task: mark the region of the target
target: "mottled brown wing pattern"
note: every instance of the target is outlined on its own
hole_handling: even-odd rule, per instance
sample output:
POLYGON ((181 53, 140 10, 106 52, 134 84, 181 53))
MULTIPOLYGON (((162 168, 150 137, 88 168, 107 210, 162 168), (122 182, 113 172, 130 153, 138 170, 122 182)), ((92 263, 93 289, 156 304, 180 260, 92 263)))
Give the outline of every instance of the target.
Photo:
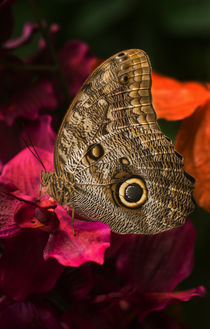
POLYGON ((113 56, 98 67, 86 81, 71 105, 64 119, 57 136, 54 153, 54 160, 55 170, 57 174, 62 173, 70 157, 78 158, 78 150, 91 143, 94 139, 127 127, 152 124, 156 126, 156 115, 152 105, 151 90, 151 66, 147 55, 141 50, 134 49, 119 53, 118 55, 113 56))
POLYGON ((99 66, 85 82, 69 109, 63 121, 56 140, 54 155, 55 173, 42 173, 42 184, 50 195, 59 202, 74 208, 76 213, 88 220, 98 220, 109 225, 113 231, 120 233, 137 233, 152 234, 164 231, 184 223, 186 216, 193 210, 194 206, 192 199, 193 179, 184 170, 183 159, 174 149, 172 142, 162 133, 156 121, 156 115, 152 104, 151 87, 151 66, 147 55, 141 50, 133 49, 124 51, 113 56, 99 66))

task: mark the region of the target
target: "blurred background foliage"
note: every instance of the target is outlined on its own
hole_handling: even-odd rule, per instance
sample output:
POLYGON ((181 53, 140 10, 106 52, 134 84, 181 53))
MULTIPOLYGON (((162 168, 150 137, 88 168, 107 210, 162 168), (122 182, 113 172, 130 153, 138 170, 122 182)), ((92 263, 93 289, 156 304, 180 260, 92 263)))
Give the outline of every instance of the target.
MULTIPOLYGON (((180 80, 189 80, 210 81, 210 0, 204 0, 113 0, 52 0, 48 1, 36 0, 37 6, 43 19, 50 23, 59 23, 60 29, 56 46, 58 50, 67 40, 78 39, 86 42, 97 57, 104 59, 123 49, 134 48, 144 49, 149 55, 154 70, 180 80)), ((197 237, 195 255, 195 266, 192 275, 179 287, 184 289, 202 284, 207 288, 207 295, 202 299, 196 299, 179 306, 178 317, 186 323, 186 328, 199 329, 210 329, 210 298, 208 292, 210 288, 210 259, 209 255, 210 247, 210 215, 199 209, 190 217, 197 228, 197 237)), ((24 22, 35 21, 28 1, 24 0, 18 0, 14 6, 15 25, 13 37, 20 36, 24 22)), ((179 124, 178 122, 166 122, 161 119, 160 124, 165 133, 174 140, 179 124)), ((24 57, 34 53, 37 46, 38 35, 32 43, 18 50, 18 55, 24 57)))

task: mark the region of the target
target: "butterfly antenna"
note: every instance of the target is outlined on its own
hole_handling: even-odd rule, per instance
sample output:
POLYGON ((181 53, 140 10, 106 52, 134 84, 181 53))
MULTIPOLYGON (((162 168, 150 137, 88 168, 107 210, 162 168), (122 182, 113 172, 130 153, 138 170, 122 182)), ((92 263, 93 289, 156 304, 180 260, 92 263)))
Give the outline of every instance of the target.
POLYGON ((29 135, 27 135, 27 137, 30 143, 28 143, 28 142, 23 136, 22 139, 25 145, 33 155, 40 163, 44 169, 46 171, 47 171, 45 166, 44 166, 43 162, 40 157, 33 144, 29 135))

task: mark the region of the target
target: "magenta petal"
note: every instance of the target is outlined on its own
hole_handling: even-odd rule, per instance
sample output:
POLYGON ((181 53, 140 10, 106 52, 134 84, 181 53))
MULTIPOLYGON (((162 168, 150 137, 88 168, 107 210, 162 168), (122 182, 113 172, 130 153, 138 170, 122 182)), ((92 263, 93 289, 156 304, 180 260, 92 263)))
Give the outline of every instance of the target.
POLYGON ((21 148, 20 144, 19 135, 21 130, 16 121, 13 126, 8 127, 4 121, 0 121, 0 139, 1 141, 5 141, 6 139, 6 142, 1 142, 0 144, 0 160, 4 163, 8 162, 13 156, 19 152, 21 148))
POLYGON ((150 291, 171 291, 176 285, 190 274, 192 270, 195 234, 195 230, 189 220, 184 225, 163 233, 152 236, 146 235, 131 235, 124 238, 126 243, 119 256, 117 262, 118 274, 122 278, 124 277, 125 282, 131 282, 139 292, 150 291))
POLYGON ((51 257, 56 258, 59 263, 65 266, 70 266, 77 267, 84 263, 88 261, 93 261, 102 265, 104 261, 104 255, 105 251, 110 245, 110 230, 108 226, 102 223, 98 222, 88 222, 76 220, 75 223, 75 228, 76 236, 73 236, 71 219, 65 210, 58 206, 56 209, 56 212, 61 223, 59 231, 51 233, 46 247, 44 253, 45 260, 51 257))
POLYGON ((204 287, 203 286, 199 286, 199 287, 183 291, 169 292, 163 292, 155 293, 157 292, 150 293, 146 293, 144 296, 144 307, 141 312, 139 316, 139 321, 142 321, 147 315, 153 311, 158 310, 160 310, 164 308, 168 305, 181 301, 188 301, 193 297, 202 297, 205 295, 206 291, 204 287))
MULTIPOLYGON (((28 149, 25 149, 19 153, 5 165, 1 176, 0 181, 4 183, 8 183, 9 182, 13 184, 23 193, 35 197, 33 198, 38 198, 41 184, 40 177, 40 173, 43 168, 39 162, 28 149)), ((53 154, 47 151, 37 148, 37 151, 43 162, 45 166, 48 170, 51 170, 53 166, 53 154)))
POLYGON ((57 105, 57 101, 53 91, 51 83, 48 81, 39 81, 32 84, 27 84, 23 87, 15 92, 7 103, 1 104, 0 109, 3 114, 5 122, 9 125, 12 125, 15 119, 19 116, 34 120, 38 117, 38 110, 45 108, 51 109, 55 109, 57 105))
POLYGON ((74 95, 78 91, 82 84, 91 72, 92 66, 95 60, 95 58, 91 52, 87 44, 77 40, 73 40, 66 43, 64 47, 58 52, 58 58, 62 67, 68 83, 69 87, 70 93, 74 95))
POLYGON ((17 236, 6 240, 4 252, 0 260, 0 290, 5 294, 16 300, 24 300, 29 294, 45 292, 53 288, 58 278, 62 273, 64 268, 54 259, 50 259, 46 261, 43 258, 43 250, 47 242, 48 234, 38 230, 25 229, 17 236))
POLYGON ((29 42, 32 38, 35 32, 36 32, 39 30, 37 24, 31 23, 26 23, 23 28, 23 30, 22 34, 19 38, 11 40, 10 40, 5 43, 3 48, 7 50, 12 50, 20 46, 24 45, 29 42))
POLYGON ((56 135, 51 126, 52 118, 51 116, 47 115, 40 115, 38 119, 34 121, 23 130, 22 137, 26 140, 28 140, 28 136, 30 136, 30 138, 33 144, 36 147, 52 152, 54 148, 55 141, 56 135))
POLYGON ((22 302, 17 302, 13 304, 9 305, 0 311, 0 317, 1 329, 27 329, 31 328, 38 329, 61 329, 59 324, 58 315, 56 311, 52 307, 45 303, 40 300, 37 302, 28 301, 22 302))

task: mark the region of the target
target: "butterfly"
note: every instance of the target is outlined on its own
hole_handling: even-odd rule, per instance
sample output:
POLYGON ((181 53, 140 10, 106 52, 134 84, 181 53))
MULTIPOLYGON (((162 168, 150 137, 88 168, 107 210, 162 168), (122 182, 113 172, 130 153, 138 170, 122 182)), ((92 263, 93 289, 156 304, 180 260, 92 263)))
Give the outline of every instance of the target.
POLYGON ((184 171, 184 165, 182 156, 176 152, 172 143, 162 132, 158 125, 155 111, 152 104, 151 85, 151 66, 149 58, 143 50, 133 49, 117 53, 104 62, 89 76, 72 102, 64 118, 56 138, 54 153, 54 172, 41 172, 41 183, 47 193, 62 205, 66 205, 74 210, 83 220, 100 221, 109 225, 112 231, 123 234, 130 233, 154 234, 167 230, 184 223, 187 215, 193 211, 194 207, 192 196, 194 179, 184 171))

